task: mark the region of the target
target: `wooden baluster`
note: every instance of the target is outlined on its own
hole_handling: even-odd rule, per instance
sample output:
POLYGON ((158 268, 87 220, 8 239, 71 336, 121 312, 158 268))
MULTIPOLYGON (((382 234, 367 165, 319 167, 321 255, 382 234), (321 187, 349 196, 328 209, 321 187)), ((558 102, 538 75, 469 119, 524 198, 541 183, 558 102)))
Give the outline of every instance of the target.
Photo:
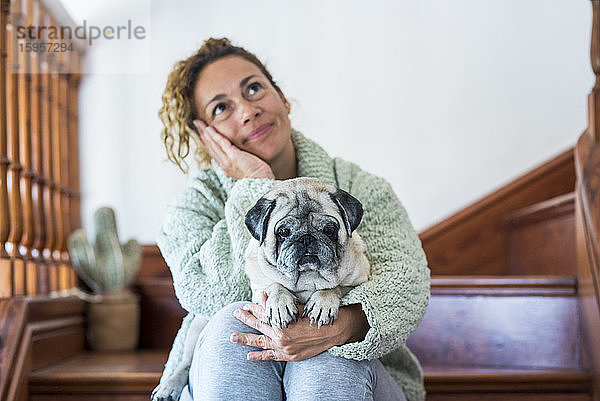
POLYGON ((12 295, 12 271, 10 259, 5 247, 5 245, 8 241, 10 232, 10 219, 7 181, 9 164, 8 153, 6 115, 6 72, 7 68, 6 37, 6 25, 10 4, 8 1, 1 1, 0 18, 0 298, 9 297, 12 295))
POLYGON ((75 56, 71 53, 65 53, 64 62, 65 68, 63 76, 63 128, 65 140, 63 150, 63 159, 64 179, 63 181, 65 189, 64 199, 67 206, 65 209, 65 234, 63 242, 63 250, 64 260, 67 266, 68 266, 66 280, 69 289, 76 286, 75 273, 71 261, 67 245, 69 236, 76 228, 72 219, 72 210, 74 206, 74 202, 72 180, 73 172, 72 165, 73 153, 70 114, 70 98, 71 94, 70 87, 70 82, 73 76, 72 69, 74 65, 73 61, 75 56))
MULTIPOLYGON (((71 72, 69 83, 68 113, 69 135, 69 168, 70 174, 69 176, 71 192, 71 220, 72 231, 81 227, 80 203, 79 180, 78 121, 78 99, 79 81, 80 77, 79 72, 79 56, 76 52, 72 57, 71 72)), ((72 270, 72 287, 78 286, 77 276, 74 270, 72 270)))
POLYGON ((70 269, 67 248, 67 237, 70 232, 69 211, 68 164, 68 126, 66 116, 66 112, 67 94, 66 89, 68 84, 66 70, 67 72, 66 53, 62 52, 58 54, 57 87, 57 94, 58 98, 57 107, 57 121, 58 153, 59 157, 57 182, 59 183, 57 194, 60 198, 61 203, 59 208, 61 223, 60 240, 57 248, 60 264, 59 286, 61 290, 70 289, 70 269))
POLYGON ((19 127, 19 114, 17 98, 18 94, 18 76, 16 72, 18 68, 18 62, 15 35, 15 26, 19 23, 18 19, 20 8, 20 1, 16 0, 12 3, 7 26, 7 82, 5 95, 7 99, 7 116, 9 151, 9 203, 11 226, 9 238, 11 259, 13 274, 13 295, 25 295, 25 270, 24 261, 20 253, 19 246, 21 242, 23 230, 23 220, 22 205, 20 193, 20 187, 22 168, 20 164, 19 127))
MULTIPOLYGON (((35 228, 35 238, 32 248, 32 256, 36 265, 36 270, 38 289, 38 294, 47 294, 48 289, 47 280, 47 270, 43 260, 43 252, 46 234, 43 198, 44 190, 44 182, 42 164, 41 99, 44 95, 42 84, 40 66, 41 61, 38 52, 32 52, 30 61, 31 69, 31 123, 32 145, 32 158, 33 180, 32 192, 33 206, 33 217, 35 228)), ((40 5, 38 0, 29 3, 32 10, 28 14, 32 16, 32 26, 40 26, 40 5)))
MULTIPOLYGON (((21 176, 21 191, 23 218, 23 234, 21 242, 24 251, 26 295, 37 295, 37 271, 31 252, 35 237, 33 214, 32 181, 33 177, 31 147, 32 136, 31 127, 31 95, 30 52, 23 51, 20 46, 25 47, 26 39, 20 39, 18 43, 19 66, 18 83, 19 134, 21 164, 23 169, 21 176)), ((30 7, 32 0, 21 0, 21 8, 20 12, 23 17, 18 26, 32 26, 30 7)))
MULTIPOLYGON (((55 184, 54 187, 53 205, 55 221, 55 240, 53 250, 52 248, 53 258, 57 265, 57 277, 58 289, 62 291, 61 284, 61 255, 60 251, 62 247, 63 234, 64 228, 62 216, 61 169, 61 142, 60 97, 59 59, 56 56, 52 57, 50 80, 51 80, 51 90, 53 102, 51 104, 51 131, 52 151, 53 157, 52 178, 55 184)), ((54 23, 50 26, 55 26, 54 23)))
MULTIPOLYGON (((46 225, 46 240, 43 254, 47 265, 48 273, 48 291, 53 292, 58 290, 58 275, 57 266, 53 258, 53 252, 55 245, 56 220, 54 210, 54 196, 56 185, 53 179, 53 139, 51 133, 52 122, 51 119, 51 111, 53 107, 52 86, 52 81, 50 78, 50 58, 45 52, 42 56, 42 86, 44 89, 45 95, 42 100, 42 130, 43 168, 45 181, 44 194, 44 210, 46 225)), ((46 26, 50 26, 51 21, 49 15, 44 15, 42 23, 46 26)))

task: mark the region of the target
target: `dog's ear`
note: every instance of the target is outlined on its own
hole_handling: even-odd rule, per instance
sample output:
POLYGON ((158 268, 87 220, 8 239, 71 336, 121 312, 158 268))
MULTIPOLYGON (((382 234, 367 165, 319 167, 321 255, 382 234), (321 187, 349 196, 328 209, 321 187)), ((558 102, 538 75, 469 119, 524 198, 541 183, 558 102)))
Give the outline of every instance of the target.
POLYGON ((261 247, 266 236, 267 228, 271 213, 275 206, 276 202, 275 200, 270 200, 263 197, 259 199, 256 203, 245 215, 245 224, 251 234, 259 243, 261 247))
POLYGON ((334 203, 338 206, 340 213, 343 219, 347 234, 350 238, 353 231, 358 227, 363 215, 363 207, 359 200, 354 197, 345 191, 338 188, 337 192, 330 194, 330 196, 334 203))

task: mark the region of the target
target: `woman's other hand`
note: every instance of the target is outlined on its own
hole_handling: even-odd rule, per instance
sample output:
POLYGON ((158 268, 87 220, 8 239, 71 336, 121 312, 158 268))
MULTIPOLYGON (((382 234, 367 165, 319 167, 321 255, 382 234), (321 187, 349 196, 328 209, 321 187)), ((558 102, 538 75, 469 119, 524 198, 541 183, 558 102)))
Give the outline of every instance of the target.
MULTIPOLYGON (((353 305, 340 308, 338 316, 333 325, 324 325, 319 328, 315 325, 311 326, 308 317, 291 323, 287 328, 278 329, 267 324, 265 304, 267 296, 263 291, 260 304, 251 303, 235 311, 234 315, 247 325, 256 329, 263 334, 239 333, 233 333, 230 340, 235 343, 259 347, 265 350, 248 352, 247 359, 257 361, 271 360, 282 361, 299 361, 307 359, 326 351, 334 346, 364 339, 369 327, 360 305, 353 305)), ((298 305, 300 316, 304 305, 298 305)))
POLYGON ((242 150, 233 145, 231 141, 217 131, 212 126, 208 126, 201 120, 193 120, 201 140, 204 146, 211 157, 222 168, 226 175, 235 179, 248 178, 264 178, 275 179, 275 176, 270 166, 264 161, 258 157, 252 154, 242 150))

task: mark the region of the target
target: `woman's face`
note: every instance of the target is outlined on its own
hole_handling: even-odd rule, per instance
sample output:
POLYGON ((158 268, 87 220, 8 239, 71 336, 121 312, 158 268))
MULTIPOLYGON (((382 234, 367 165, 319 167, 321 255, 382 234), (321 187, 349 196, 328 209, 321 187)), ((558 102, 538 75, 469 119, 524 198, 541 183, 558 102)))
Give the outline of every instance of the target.
POLYGON ((256 65, 238 56, 229 56, 213 62, 204 68, 195 83, 194 94, 197 115, 208 125, 213 127, 232 142, 236 147, 253 154, 269 163, 279 155, 290 140, 291 128, 289 117, 289 104, 283 95, 278 92, 256 65))

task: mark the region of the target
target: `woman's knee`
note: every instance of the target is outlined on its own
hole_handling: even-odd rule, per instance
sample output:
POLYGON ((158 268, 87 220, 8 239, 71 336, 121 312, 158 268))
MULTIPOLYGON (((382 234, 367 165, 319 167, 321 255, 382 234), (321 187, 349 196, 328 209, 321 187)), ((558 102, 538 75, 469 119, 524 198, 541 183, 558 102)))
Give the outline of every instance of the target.
POLYGON ((357 361, 334 356, 328 351, 306 360, 295 362, 288 362, 284 376, 284 384, 288 400, 306 400, 306 394, 318 394, 324 396, 331 393, 331 389, 335 388, 336 399, 369 399, 367 395, 371 390, 373 379, 372 370, 369 365, 368 361, 357 361))
POLYGON ((230 336, 233 332, 255 332, 255 330, 243 323, 233 315, 234 311, 242 307, 248 303, 248 301, 240 301, 227 305, 217 312, 211 319, 207 325, 203 334, 205 337, 212 338, 220 338, 229 340, 230 336))
POLYGON ((231 334, 235 332, 247 332, 252 329, 233 316, 233 312, 248 302, 235 302, 224 307, 215 314, 205 326, 195 347, 193 354, 194 361, 197 365, 194 370, 202 370, 200 366, 215 366, 233 360, 244 359, 247 352, 241 346, 230 341, 231 334), (222 358, 225 354, 229 358, 222 358))
POLYGON ((212 318, 213 319, 224 319, 226 320, 232 317, 233 317, 233 312, 238 309, 249 303, 249 301, 237 301, 239 302, 234 302, 225 306, 217 312, 215 314, 212 318))

